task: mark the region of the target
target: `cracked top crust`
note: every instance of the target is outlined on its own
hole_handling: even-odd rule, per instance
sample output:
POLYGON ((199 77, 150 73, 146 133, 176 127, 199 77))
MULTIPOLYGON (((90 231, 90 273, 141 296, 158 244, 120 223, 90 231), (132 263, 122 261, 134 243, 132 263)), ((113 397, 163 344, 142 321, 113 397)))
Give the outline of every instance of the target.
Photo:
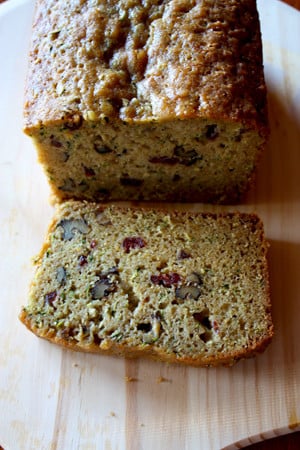
POLYGON ((130 122, 154 120, 158 121, 203 117, 241 121, 258 128, 266 126, 266 96, 263 72, 260 29, 255 0, 132 0, 38 0, 35 13, 25 103, 25 127, 30 128, 42 123, 47 124, 59 121, 67 114, 80 114, 84 119, 92 121, 106 117, 112 117, 130 122))

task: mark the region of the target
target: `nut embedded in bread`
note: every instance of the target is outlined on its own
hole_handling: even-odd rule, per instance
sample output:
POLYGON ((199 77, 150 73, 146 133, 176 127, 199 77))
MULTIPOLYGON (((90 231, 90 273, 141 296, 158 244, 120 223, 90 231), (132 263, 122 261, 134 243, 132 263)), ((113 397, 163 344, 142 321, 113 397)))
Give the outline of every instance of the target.
POLYGON ((38 0, 34 19, 25 102, 25 131, 33 138, 38 150, 39 160, 43 165, 57 200, 72 198, 94 200, 112 200, 121 199, 222 202, 230 203, 239 200, 253 179, 259 158, 268 134, 266 103, 266 90, 263 71, 260 27, 255 0, 215 0, 115 1, 104 0, 96 2, 81 1, 79 6, 71 0, 38 0))
POLYGON ((36 262, 37 268, 30 292, 29 303, 22 311, 20 317, 23 323, 38 336, 74 350, 112 354, 130 357, 148 356, 161 361, 181 363, 197 366, 230 365, 239 359, 252 356, 266 348, 273 335, 266 254, 267 246, 261 221, 255 214, 213 214, 159 211, 148 209, 126 208, 70 201, 58 207, 46 241, 36 262))

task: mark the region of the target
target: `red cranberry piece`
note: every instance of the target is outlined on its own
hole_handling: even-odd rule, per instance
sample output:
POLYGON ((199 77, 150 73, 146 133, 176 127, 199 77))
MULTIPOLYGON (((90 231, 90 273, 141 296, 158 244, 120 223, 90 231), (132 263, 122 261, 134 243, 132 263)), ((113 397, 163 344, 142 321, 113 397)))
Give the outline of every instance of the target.
POLYGON ((97 241, 96 240, 92 240, 90 244, 90 246, 93 250, 97 245, 97 241))
POLYGON ((91 168, 87 168, 89 167, 84 166, 84 170, 86 178, 87 177, 93 177, 95 175, 95 171, 91 168))
POLYGON ((51 291, 53 292, 50 292, 46 294, 45 295, 44 300, 45 298, 45 303, 46 303, 51 306, 53 306, 53 302, 55 301, 57 294, 57 292, 55 291, 51 291))
POLYGON ((137 237, 133 236, 134 237, 128 237, 124 239, 122 245, 125 251, 125 253, 129 253, 131 249, 140 248, 141 248, 145 247, 146 243, 141 237, 137 237))
POLYGON ((191 255, 184 250, 182 249, 178 251, 177 254, 177 259, 181 260, 183 259, 187 259, 191 257, 191 255))
POLYGON ((219 325, 217 321, 215 320, 213 320, 212 325, 212 327, 216 333, 219 333, 219 325))
POLYGON ((78 263, 80 267, 81 267, 87 264, 88 262, 87 257, 84 255, 80 255, 78 259, 78 263))
POLYGON ((166 274, 152 275, 151 276, 151 282, 156 285, 161 285, 165 287, 172 287, 172 285, 174 285, 178 284, 181 280, 181 278, 179 274, 175 273, 164 273, 166 274))
POLYGON ((52 137, 50 142, 51 146, 58 148, 61 148, 62 147, 62 143, 54 138, 53 139, 52 137))

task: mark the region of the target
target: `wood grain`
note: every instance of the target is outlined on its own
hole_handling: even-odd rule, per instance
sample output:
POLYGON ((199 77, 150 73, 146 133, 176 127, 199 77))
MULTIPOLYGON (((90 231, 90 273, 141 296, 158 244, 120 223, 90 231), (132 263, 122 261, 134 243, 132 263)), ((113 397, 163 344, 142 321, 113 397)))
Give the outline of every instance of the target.
POLYGON ((291 6, 296 7, 294 8, 300 9, 300 0, 283 0, 283 1, 291 6))
MULTIPOLYGON (((26 293, 32 273, 30 259, 39 249, 53 211, 48 202, 49 191, 30 140, 21 134, 23 89, 27 47, 29 39, 32 1, 20 1, 17 12, 12 11, 0 27, 0 59, 6 63, 0 70, 0 130, 1 136, 0 159, 1 182, 0 199, 0 235, 1 261, 0 282, 2 289, 0 308, 0 329, 2 344, 0 351, 0 444, 5 450, 124 449, 130 450, 157 449, 204 449, 237 448, 300 428, 299 295, 300 244, 299 231, 300 216, 299 151, 300 134, 299 87, 299 32, 297 14, 286 16, 278 2, 269 0, 265 10, 265 65, 268 87, 272 133, 269 146, 262 161, 255 189, 250 192, 247 200, 239 209, 258 212, 263 219, 271 245, 269 256, 276 337, 267 352, 255 359, 242 362, 230 369, 196 369, 174 367, 146 361, 125 361, 114 358, 76 354, 59 349, 37 339, 21 326, 16 319, 21 306, 26 300, 26 293), (294 47, 285 44, 291 28, 293 32, 294 47), (272 27, 270 36, 267 27, 272 27), (4 47, 1 42, 10 43, 4 47)), ((275 448, 291 435, 274 442, 259 444, 275 448)))
MULTIPOLYGON (((291 450, 298 450, 300 447, 300 432, 293 432, 293 427, 290 434, 284 435, 279 437, 267 440, 245 447, 245 450, 284 450, 282 449, 291 450)), ((283 0, 288 4, 300 10, 300 0, 283 0)))

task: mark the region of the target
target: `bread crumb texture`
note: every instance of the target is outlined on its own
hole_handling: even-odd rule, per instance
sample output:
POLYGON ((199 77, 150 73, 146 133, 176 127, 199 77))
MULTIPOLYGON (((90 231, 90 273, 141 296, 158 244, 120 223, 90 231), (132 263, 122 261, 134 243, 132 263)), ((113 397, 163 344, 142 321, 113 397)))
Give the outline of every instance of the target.
POLYGON ((256 215, 235 213, 219 215, 160 211, 150 209, 124 208, 69 200, 60 206, 50 227, 48 237, 36 262, 37 270, 31 287, 28 306, 22 310, 20 318, 30 330, 39 336, 75 350, 97 352, 131 357, 148 356, 162 361, 201 365, 231 364, 236 360, 263 351, 272 338, 273 330, 270 307, 268 272, 266 256, 267 248, 262 223, 256 215))
POLYGON ((223 202, 236 201, 249 187, 268 134, 266 103, 266 90, 263 71, 260 27, 255 0, 144 0, 45 0, 38 0, 33 27, 24 109, 26 132, 32 137, 56 199, 78 198, 91 200, 116 199, 203 201, 223 202))

